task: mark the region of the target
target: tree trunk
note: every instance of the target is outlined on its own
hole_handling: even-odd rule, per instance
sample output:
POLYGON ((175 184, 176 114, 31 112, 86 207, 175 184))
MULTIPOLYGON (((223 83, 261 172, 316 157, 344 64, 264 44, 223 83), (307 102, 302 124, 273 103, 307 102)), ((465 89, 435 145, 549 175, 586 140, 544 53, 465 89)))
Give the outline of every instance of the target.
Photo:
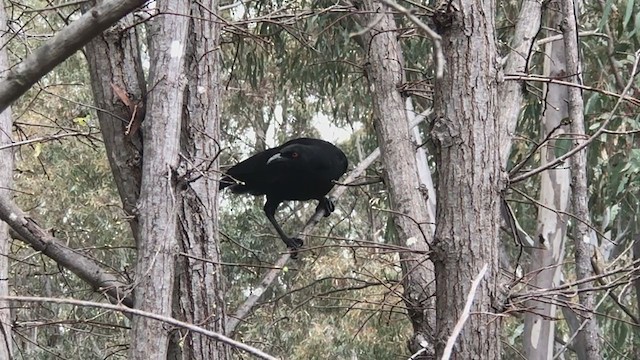
MULTIPOLYGON (((521 9, 514 30, 513 36, 509 47, 511 50, 508 55, 506 61, 503 71, 507 74, 512 74, 519 73, 524 74, 528 72, 528 62, 531 58, 530 53, 537 35, 540 30, 542 7, 542 2, 538 0, 525 0, 521 2, 521 9)), ((513 137, 522 108, 523 100, 523 84, 519 81, 505 81, 500 85, 499 92, 500 105, 499 118, 499 123, 503 128, 500 134, 507 134, 501 138, 501 159, 503 164, 506 164, 509 157, 513 137)))
POLYGON ((491 1, 463 0, 451 6, 443 6, 434 19, 441 35, 446 64, 443 79, 436 82, 434 105, 436 116, 433 132, 437 152, 438 180, 437 217, 433 253, 436 276, 437 335, 436 351, 438 358, 443 355, 446 343, 463 311, 468 295, 474 298, 471 314, 458 337, 452 355, 456 359, 501 359, 501 318, 492 314, 501 310, 498 288, 499 254, 500 194, 505 185, 504 176, 501 170, 500 145, 500 129, 504 128, 498 121, 496 44, 495 39, 495 4, 491 1), (486 264, 488 271, 474 294, 470 293, 472 281, 486 264))
MULTIPOLYGON (((589 197, 587 179, 587 150, 585 147, 571 158, 572 187, 572 205, 574 215, 579 219, 573 226, 574 230, 576 273, 577 281, 593 276, 594 272, 591 263, 591 257, 594 253, 595 245, 591 239, 596 238, 590 236, 590 217, 588 205, 589 197)), ((560 28, 563 34, 567 74, 566 81, 582 85, 581 76, 582 72, 578 49, 579 41, 577 28, 578 8, 574 1, 560 1, 562 17, 563 17, 560 28)), ((600 359, 600 343, 597 322, 595 316, 595 293, 581 291, 579 295, 580 305, 589 312, 580 314, 585 325, 578 336, 584 346, 586 356, 585 360, 593 360, 600 359)), ((588 138, 585 134, 583 97, 582 90, 576 87, 568 87, 568 107, 572 133, 575 138, 573 146, 581 146, 588 138)), ((578 289, 584 289, 592 286, 592 283, 584 283, 578 284, 578 289)))
MULTIPOLYGON (((560 284, 561 264, 564 260, 565 239, 567 227, 570 186, 570 172, 568 168, 559 167, 541 173, 540 199, 538 209, 536 247, 529 249, 530 261, 526 272, 533 277, 526 281, 533 289, 549 289, 560 284)), ((525 314, 523 341, 523 350, 525 358, 533 360, 544 360, 552 358, 555 344, 555 330, 556 304, 548 301, 529 301, 526 306, 534 311, 525 314)), ((551 140, 541 148, 541 165, 548 163, 568 151, 566 135, 569 126, 560 126, 568 114, 567 105, 567 87, 549 83, 544 101, 545 106, 542 123, 541 141, 549 136, 551 140)), ((551 78, 561 78, 565 73, 565 65, 564 46, 561 39, 547 44, 544 68, 547 75, 551 78)), ((557 12, 549 12, 549 28, 555 28, 561 19, 557 12)))
MULTIPOLYGON (((175 265, 178 248, 176 228, 176 212, 178 208, 176 189, 177 181, 175 177, 179 156, 180 120, 183 114, 185 84, 185 51, 189 18, 178 14, 188 14, 189 2, 185 0, 156 1, 156 8, 165 15, 154 18, 149 25, 149 40, 151 64, 149 83, 153 84, 153 91, 149 92, 146 115, 141 127, 143 138, 143 159, 140 198, 137 211, 140 227, 134 301, 135 308, 171 317, 173 289, 175 278, 175 265)), ((160 322, 136 316, 132 320, 131 359, 148 359, 151 353, 158 359, 167 358, 168 340, 168 328, 160 322)))
MULTIPOLYGON (((219 150, 216 142, 219 137, 219 79, 218 48, 219 26, 202 6, 192 5, 193 20, 208 18, 212 21, 191 20, 185 51, 187 81, 185 111, 180 113, 182 121, 180 144, 184 162, 179 169, 188 171, 177 174, 196 181, 180 183, 175 206, 180 220, 178 231, 179 251, 184 254, 177 264, 173 302, 174 315, 183 320, 224 334, 224 302, 222 298, 223 283, 221 278, 220 257, 217 246, 217 183, 208 175, 217 173, 217 162, 213 162, 219 150)), ((131 214, 135 213, 140 193, 142 159, 142 137, 141 122, 145 115, 145 83, 140 58, 140 45, 132 17, 127 17, 117 25, 90 43, 85 52, 88 59, 96 105, 105 111, 98 112, 101 128, 112 170, 125 210, 131 214)), ((176 331, 171 344, 171 358, 195 359, 225 359, 228 355, 226 347, 206 336, 176 331)), ((138 230, 138 219, 134 218, 130 223, 140 251, 142 246, 138 230)), ((209 9, 217 9, 217 2, 204 6, 209 9)), ((150 193, 155 191, 155 185, 151 185, 150 193)), ((168 175, 164 175, 164 182, 169 181, 168 175)), ((153 90, 157 91, 159 85, 154 85, 153 90)), ((175 127, 175 122, 165 126, 175 127)), ((154 54, 165 55, 160 51, 154 54)))
MULTIPOLYGON (((8 224, 0 220, 0 297, 9 296, 9 256, 11 239, 8 232, 9 228, 8 224)), ((0 149, 0 202, 9 202, 12 196, 11 190, 13 182, 14 154, 12 146, 3 150, 0 149)), ((0 359, 12 359, 12 343, 13 343, 11 326, 12 322, 11 317, 11 308, 8 301, 0 301, 0 359)), ((0 148, 4 146, 12 143, 12 131, 13 123, 11 107, 7 107, 4 111, 0 112, 0 148)), ((0 7, 0 44, 7 44, 11 34, 8 30, 7 25, 8 24, 4 7, 0 7)), ((0 49, 0 75, 9 68, 9 64, 6 51, 8 47, 4 46, 0 49)))
MULTIPOLYGON (((181 153, 184 158, 181 169, 188 169, 186 176, 195 179, 186 183, 180 194, 179 223, 178 238, 183 256, 179 257, 176 281, 177 298, 173 308, 181 320, 224 334, 226 317, 224 296, 224 286, 220 262, 218 222, 218 160, 220 131, 219 124, 221 103, 219 38, 220 25, 213 13, 204 9, 218 9, 218 0, 211 0, 203 3, 192 3, 191 8, 191 17, 186 54, 186 72, 188 80, 181 138, 181 153)), ((183 343, 174 350, 182 349, 182 360, 226 359, 230 356, 227 347, 211 338, 195 333, 182 334, 178 331, 174 339, 183 343)))
POLYGON ((144 74, 140 57, 140 44, 133 16, 129 15, 120 22, 91 41, 85 48, 84 53, 87 58, 95 106, 103 110, 97 112, 101 132, 110 166, 125 212, 131 216, 130 224, 134 238, 138 241, 138 219, 133 216, 140 192, 142 152, 142 138, 139 127, 145 113, 144 98, 146 94, 144 74))
POLYGON ((400 245, 408 247, 414 251, 400 253, 400 260, 403 271, 404 298, 413 327, 413 337, 408 341, 410 352, 415 353, 426 347, 426 355, 433 354, 433 326, 435 318, 433 303, 434 277, 432 265, 427 256, 428 244, 431 240, 431 231, 428 224, 434 220, 429 218, 425 198, 421 192, 414 147, 411 137, 404 101, 397 87, 404 81, 403 59, 400 44, 397 38, 395 21, 391 12, 383 13, 387 8, 372 0, 362 1, 361 9, 372 14, 361 21, 362 26, 370 26, 370 30, 364 35, 364 49, 367 55, 367 60, 365 69, 373 100, 374 120, 383 163, 385 168, 385 183, 389 191, 391 209, 394 214, 393 218, 400 245))

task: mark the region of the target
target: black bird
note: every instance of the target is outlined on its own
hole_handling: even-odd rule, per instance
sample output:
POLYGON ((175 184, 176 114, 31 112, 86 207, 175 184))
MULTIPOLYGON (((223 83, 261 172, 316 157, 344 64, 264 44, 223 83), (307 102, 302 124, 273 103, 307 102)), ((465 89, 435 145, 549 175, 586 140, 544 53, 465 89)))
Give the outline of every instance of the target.
POLYGON ((323 140, 308 138, 298 138, 289 141, 277 147, 271 148, 256 154, 228 169, 220 182, 219 189, 230 188, 233 193, 239 194, 248 193, 254 195, 266 195, 267 199, 263 209, 267 217, 278 233, 281 238, 295 257, 297 249, 303 245, 302 239, 288 237, 284 232, 275 219, 275 213, 278 207, 283 201, 292 200, 306 201, 315 199, 320 202, 315 210, 324 209, 327 217, 336 207, 326 195, 334 185, 334 181, 339 179, 346 171, 348 163, 345 154, 338 148, 332 144, 323 140))

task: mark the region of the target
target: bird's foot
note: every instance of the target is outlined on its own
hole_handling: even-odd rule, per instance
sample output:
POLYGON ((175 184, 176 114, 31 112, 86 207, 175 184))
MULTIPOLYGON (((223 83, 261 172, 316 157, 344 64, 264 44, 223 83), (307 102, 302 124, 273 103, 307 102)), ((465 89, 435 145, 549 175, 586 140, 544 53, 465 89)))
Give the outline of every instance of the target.
POLYGON ((321 199, 316 210, 317 211, 320 209, 324 209, 324 217, 328 217, 335 209, 335 205, 333 201, 329 198, 327 197, 323 197, 325 198, 321 199))
POLYGON ((290 252, 292 260, 293 259, 297 259, 298 254, 298 250, 304 245, 303 240, 299 238, 288 238, 285 242, 290 252))

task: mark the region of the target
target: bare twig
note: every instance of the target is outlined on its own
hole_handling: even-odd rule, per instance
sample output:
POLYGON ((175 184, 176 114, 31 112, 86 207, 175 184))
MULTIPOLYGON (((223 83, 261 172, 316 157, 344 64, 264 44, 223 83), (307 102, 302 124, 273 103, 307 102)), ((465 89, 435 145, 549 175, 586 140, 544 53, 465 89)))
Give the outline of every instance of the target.
MULTIPOLYGON (((535 42, 535 47, 540 47, 550 42, 561 40, 563 39, 563 34, 557 34, 559 35, 555 35, 540 39, 535 42)), ((583 31, 578 33, 578 36, 582 37, 591 36, 598 36, 606 38, 610 37, 604 34, 603 34, 597 30, 592 30, 588 31, 583 31)))
POLYGON ((462 313, 455 326, 452 333, 447 341, 441 360, 448 360, 452 353, 453 347, 458 336, 462 330, 466 321, 470 315, 471 306, 473 302, 477 288, 480 282, 484 276, 488 268, 488 264, 485 264, 476 277, 472 283, 468 294, 466 303, 462 313))
POLYGON ((442 79, 444 71, 444 67, 445 61, 441 43, 442 37, 434 31, 416 16, 414 14, 411 10, 406 8, 391 0, 379 0, 384 4, 404 14, 408 19, 425 32, 428 37, 433 41, 435 62, 436 68, 435 74, 437 79, 442 79))
POLYGON ((30 139, 25 140, 1 146, 0 145, 0 150, 36 143, 40 143, 47 142, 73 136, 91 136, 99 134, 99 132, 89 132, 85 133, 75 132, 68 133, 54 134, 51 135, 30 139))
MULTIPOLYGON (((640 99, 633 98, 625 95, 629 90, 633 84, 634 76, 630 76, 629 80, 624 90, 619 94, 610 93, 606 91, 584 86, 569 82, 546 78, 526 77, 526 80, 544 81, 569 86, 575 86, 582 89, 596 91, 618 97, 618 99, 608 118, 605 120, 594 134, 586 140, 563 155, 548 163, 509 180, 512 184, 526 179, 543 171, 554 167, 563 162, 575 154, 579 152, 588 146, 596 139, 603 134, 623 100, 629 101, 635 105, 640 106, 640 99)), ((637 70, 640 59, 640 49, 635 54, 635 59, 633 68, 630 74, 635 74, 637 70)))
MULTIPOLYGON (((583 321, 579 327, 566 342, 558 351, 553 357, 552 360, 558 359, 567 349, 570 344, 572 343, 575 338, 586 325, 590 321, 594 320, 588 318, 583 321)), ((593 311, 595 311, 607 298, 612 289, 608 289, 604 297, 603 295, 593 311)))
MULTIPOLYGON (((562 85, 570 87, 575 87, 584 90, 596 92, 605 95, 615 97, 628 102, 636 106, 640 106, 640 99, 631 96, 625 95, 632 86, 628 86, 620 93, 617 93, 610 91, 586 85, 571 82, 545 76, 530 74, 519 74, 515 73, 513 74, 505 74, 504 79, 506 81, 532 81, 553 84, 562 85)), ((631 74, 635 74, 636 67, 637 65, 635 65, 631 74)), ((636 64, 637 64, 637 53, 636 51, 636 64)), ((630 80, 635 79, 631 75, 630 80)), ((633 85, 633 82, 630 83, 633 85)))
POLYGON ((233 334, 237 326, 251 311, 267 288, 270 287, 276 278, 284 268, 291 255, 290 253, 286 253, 279 258, 277 262, 273 265, 273 269, 269 270, 265 275, 258 286, 256 287, 256 291, 252 292, 243 303, 237 308, 236 312, 227 319, 226 323, 225 334, 229 336, 233 334))
POLYGON ((262 359, 273 360, 278 360, 278 359, 258 349, 246 344, 239 342, 219 333, 205 329, 195 325, 177 320, 173 318, 118 305, 63 298, 34 297, 12 296, 1 296, 0 301, 33 302, 46 303, 67 304, 77 306, 100 308, 144 317, 160 321, 171 325, 180 327, 215 339, 231 346, 247 352, 262 359))

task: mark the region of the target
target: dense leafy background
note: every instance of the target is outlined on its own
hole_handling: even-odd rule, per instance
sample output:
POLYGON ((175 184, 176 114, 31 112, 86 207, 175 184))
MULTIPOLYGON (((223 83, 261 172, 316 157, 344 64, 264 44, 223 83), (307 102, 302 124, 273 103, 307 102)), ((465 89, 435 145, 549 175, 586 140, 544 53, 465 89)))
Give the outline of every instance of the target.
MULTIPOLYGON (((222 129, 225 148, 221 162, 229 165, 258 150, 297 136, 316 136, 339 140, 353 167, 376 147, 369 92, 363 73, 363 54, 355 35, 361 29, 348 13, 331 2, 276 2, 255 1, 221 14, 236 25, 225 26, 221 56, 225 81, 222 129)), ((397 255, 383 245, 395 242, 388 223, 388 203, 383 183, 351 188, 339 201, 337 212, 317 226, 302 260, 292 263, 263 298, 263 303, 239 329, 238 338, 272 354, 291 359, 397 359, 410 357, 404 344, 411 330, 398 293, 400 273, 397 255)), ((118 199, 98 130, 84 58, 79 52, 48 75, 15 105, 15 141, 74 132, 78 135, 45 142, 33 142, 18 148, 14 194, 22 207, 71 246, 99 260, 106 267, 127 277, 135 261, 132 237, 118 199)), ((28 359, 114 359, 126 357, 128 321, 120 315, 96 310, 53 305, 16 308, 16 357, 28 359)), ((605 263, 620 255, 620 264, 630 263, 630 253, 625 250, 640 231, 638 213, 640 154, 636 132, 606 134, 589 148, 591 214, 603 236, 599 239, 605 263)), ((284 249, 262 212, 262 199, 221 195, 221 237, 228 291, 226 297, 230 314, 248 293, 263 290, 255 287, 268 266, 284 249)), ((585 84, 619 94, 629 78, 634 53, 640 46, 640 3, 633 1, 587 1, 581 20, 581 30, 598 32, 581 38, 585 84)), ((13 293, 19 294, 99 300, 99 296, 77 278, 17 240, 11 248, 13 293)), ((74 6, 34 12, 62 2, 30 1, 9 4, 12 27, 21 34, 8 45, 13 63, 18 61, 78 14, 74 6)), ((430 43, 398 15, 407 73, 406 95, 412 95, 418 112, 430 106, 432 65, 430 43)), ((638 347, 637 329, 613 301, 606 300, 599 316, 606 359, 630 359, 634 344, 638 347)), ((510 165, 525 159, 540 135, 541 84, 529 83, 510 165)), ((592 132, 609 115, 617 99, 595 92, 585 92, 587 124, 592 132)), ((501 1, 497 11, 501 49, 505 54, 520 1, 501 1)), ((288 233, 300 229, 316 205, 289 203, 280 214, 288 233)), ((522 327, 519 316, 508 318, 503 335, 505 358, 518 358, 522 327)), ((625 132, 640 129, 638 110, 624 103, 614 115, 611 130, 625 132)), ((517 195, 510 195, 521 226, 534 233, 536 208, 517 195)), ((631 287, 617 291, 621 301, 638 315, 637 301, 631 287)), ((518 189, 537 198, 536 178, 517 185, 518 189)), ((534 54, 530 71, 540 73, 542 57, 534 54)), ((506 235, 505 246, 515 255, 519 250, 506 235)), ((557 335, 563 339, 569 334, 560 320, 557 335)), ((367 173, 375 177, 383 170, 377 163, 367 173)), ((572 264, 565 265, 565 277, 572 279, 572 264)), ((631 91, 637 98, 639 82, 635 81, 631 91)), ((538 160, 534 155, 529 166, 535 166, 538 160)), ((417 13, 428 22, 421 9, 417 13)))

